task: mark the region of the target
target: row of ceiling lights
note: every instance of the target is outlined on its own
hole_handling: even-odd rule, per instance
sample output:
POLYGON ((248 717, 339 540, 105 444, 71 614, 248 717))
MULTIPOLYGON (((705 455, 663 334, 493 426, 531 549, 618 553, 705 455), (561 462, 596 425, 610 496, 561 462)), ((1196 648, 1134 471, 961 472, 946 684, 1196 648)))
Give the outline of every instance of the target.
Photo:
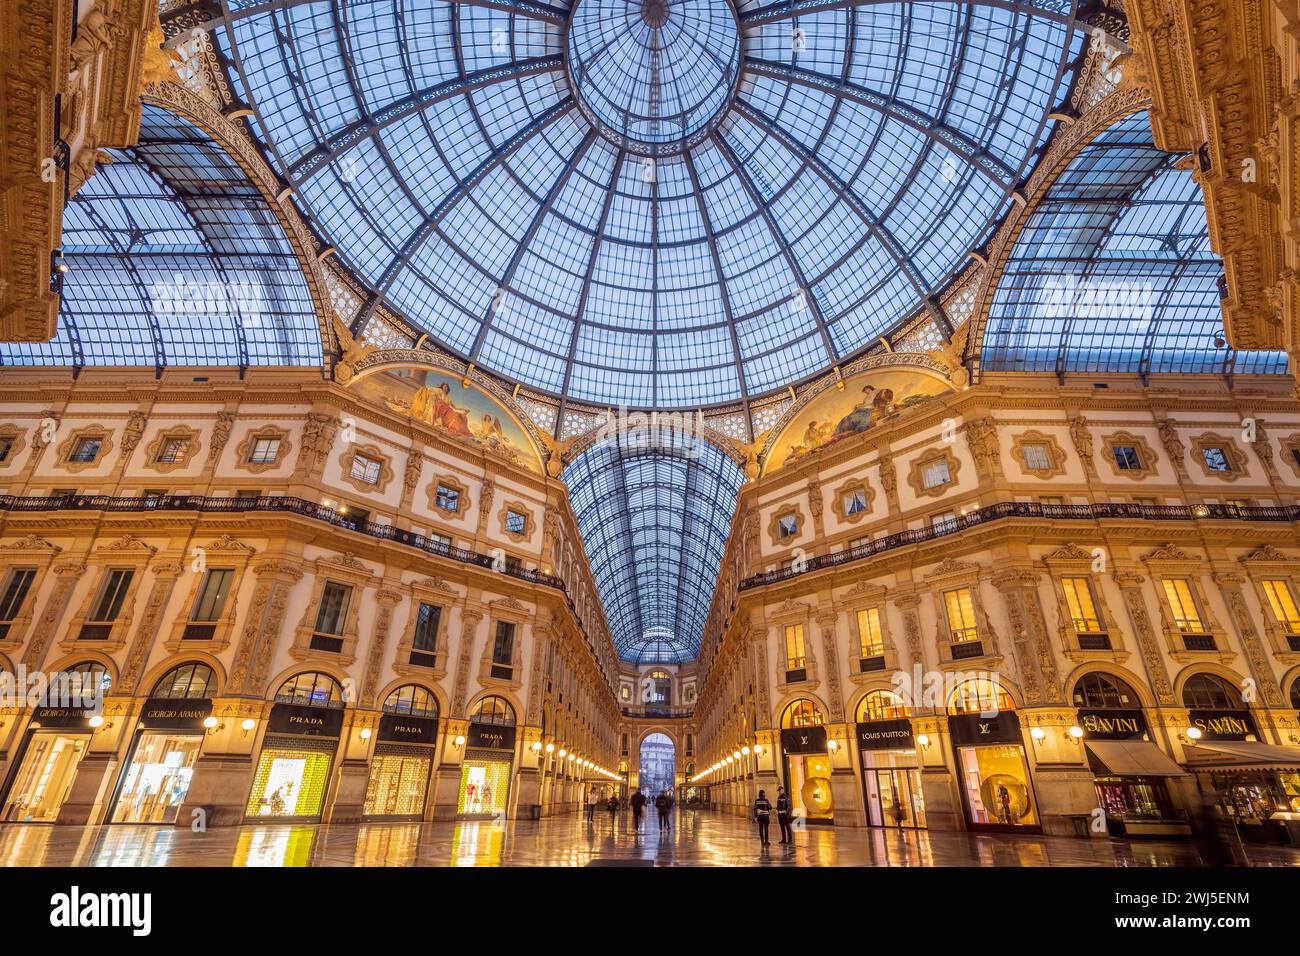
POLYGON ((757 756, 762 754, 763 750, 762 746, 756 743, 751 748, 748 744, 741 746, 731 754, 721 758, 710 767, 692 777, 690 782, 695 783, 736 763, 751 754, 757 756))

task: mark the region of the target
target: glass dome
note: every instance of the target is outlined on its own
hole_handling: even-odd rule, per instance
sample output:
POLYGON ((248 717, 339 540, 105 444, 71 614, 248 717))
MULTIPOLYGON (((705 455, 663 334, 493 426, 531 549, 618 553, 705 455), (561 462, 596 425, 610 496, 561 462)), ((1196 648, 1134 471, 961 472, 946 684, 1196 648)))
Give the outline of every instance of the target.
POLYGON ((357 328, 382 305, 463 358, 536 389, 589 402, 647 407, 711 405, 761 395, 817 373, 864 349, 917 314, 990 233, 1047 134, 1047 113, 1062 98, 1080 42, 1069 3, 848 3, 730 0, 574 0, 553 5, 532 0, 355 0, 344 5, 310 0, 232 1, 219 36, 238 93, 255 109, 254 126, 302 210, 372 293, 357 328))

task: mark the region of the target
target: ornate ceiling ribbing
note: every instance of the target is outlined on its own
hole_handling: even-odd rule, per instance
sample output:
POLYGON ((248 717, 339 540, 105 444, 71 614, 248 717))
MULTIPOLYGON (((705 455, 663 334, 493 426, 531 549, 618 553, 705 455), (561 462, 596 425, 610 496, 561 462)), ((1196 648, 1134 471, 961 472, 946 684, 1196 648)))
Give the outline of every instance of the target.
MULTIPOLYGON (((1059 2, 805 3, 711 0, 583 0, 554 5, 523 0, 327 2, 323 0, 234 1, 214 21, 238 93, 256 110, 255 127, 302 208, 372 294, 355 321, 358 332, 380 307, 393 310, 457 355, 543 392, 591 403, 662 407, 712 405, 760 396, 841 362, 935 303, 933 297, 1000 220, 1047 130, 1047 115, 1069 84, 1068 65, 1080 47, 1071 4, 1059 2)), ((188 8, 168 13, 195 22, 207 16, 188 8)))

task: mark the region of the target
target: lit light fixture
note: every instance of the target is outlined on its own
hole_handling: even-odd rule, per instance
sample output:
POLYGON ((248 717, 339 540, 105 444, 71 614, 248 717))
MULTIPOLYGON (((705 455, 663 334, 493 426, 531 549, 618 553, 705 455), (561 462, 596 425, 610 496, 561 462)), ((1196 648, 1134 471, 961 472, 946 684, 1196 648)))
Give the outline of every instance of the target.
POLYGON ((763 749, 761 745, 756 743, 753 747, 753 753, 756 755, 760 755, 763 753, 763 749))
POLYGON ((547 743, 545 746, 545 750, 548 754, 553 753, 555 749, 555 745, 552 743, 547 743))
POLYGON ((364 727, 359 731, 359 735, 362 740, 369 740, 372 735, 372 730, 368 727, 364 727))
POLYGON ((1073 725, 1067 730, 1070 737, 1077 741, 1084 736, 1084 731, 1079 725, 1073 725))
POLYGON ((540 741, 534 741, 531 748, 534 753, 540 752, 542 748, 542 745, 540 741))
POLYGON ((921 734, 916 737, 916 743, 924 750, 928 752, 931 742, 927 734, 921 734))
POLYGON ((726 759, 727 764, 731 764, 735 762, 733 757, 729 755, 726 759))
POLYGON ((741 759, 741 754, 739 750, 734 750, 732 756, 736 760, 741 759))
POLYGON ((750 755, 751 751, 750 747, 746 745, 741 748, 741 753, 746 756, 750 755))
POLYGON ((570 753, 567 758, 570 762, 574 761, 575 757, 575 755, 571 753, 570 753))
POLYGON ((241 722, 241 726, 244 736, 246 736, 253 730, 256 725, 256 721, 251 718, 246 718, 241 722))
POLYGON ((466 739, 464 735, 457 735, 453 742, 455 748, 459 749, 465 745, 466 739))
POLYGON ((564 759, 568 752, 565 748, 561 748, 558 753, 559 759, 564 759))
POLYGON ((1192 740, 1198 740, 1204 735, 1198 727, 1192 726, 1186 729, 1185 734, 1186 737, 1192 740))
POLYGON ((206 729, 211 730, 218 727, 219 723, 216 717, 209 715, 203 720, 202 724, 206 729))
POLYGON ((839 744, 837 740, 832 738, 827 741, 828 749, 832 752, 838 751, 839 744))

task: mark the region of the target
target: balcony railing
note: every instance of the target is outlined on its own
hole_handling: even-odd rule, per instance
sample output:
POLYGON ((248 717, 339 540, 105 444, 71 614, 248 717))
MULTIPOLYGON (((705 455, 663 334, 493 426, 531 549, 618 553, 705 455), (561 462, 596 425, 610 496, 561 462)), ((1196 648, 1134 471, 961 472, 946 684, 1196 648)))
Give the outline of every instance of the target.
POLYGON ((910 529, 873 540, 845 550, 819 556, 805 562, 801 570, 787 567, 750 576, 740 583, 739 590, 746 590, 791 579, 800 575, 846 564, 910 545, 940 539, 971 528, 1006 519, 1021 518, 1063 520, 1139 519, 1156 521, 1223 520, 1278 522, 1300 522, 1300 505, 1259 507, 1213 504, 1181 505, 1145 505, 1125 503, 1097 503, 1081 505, 1044 504, 1039 502, 1000 502, 967 513, 935 526, 910 529))

